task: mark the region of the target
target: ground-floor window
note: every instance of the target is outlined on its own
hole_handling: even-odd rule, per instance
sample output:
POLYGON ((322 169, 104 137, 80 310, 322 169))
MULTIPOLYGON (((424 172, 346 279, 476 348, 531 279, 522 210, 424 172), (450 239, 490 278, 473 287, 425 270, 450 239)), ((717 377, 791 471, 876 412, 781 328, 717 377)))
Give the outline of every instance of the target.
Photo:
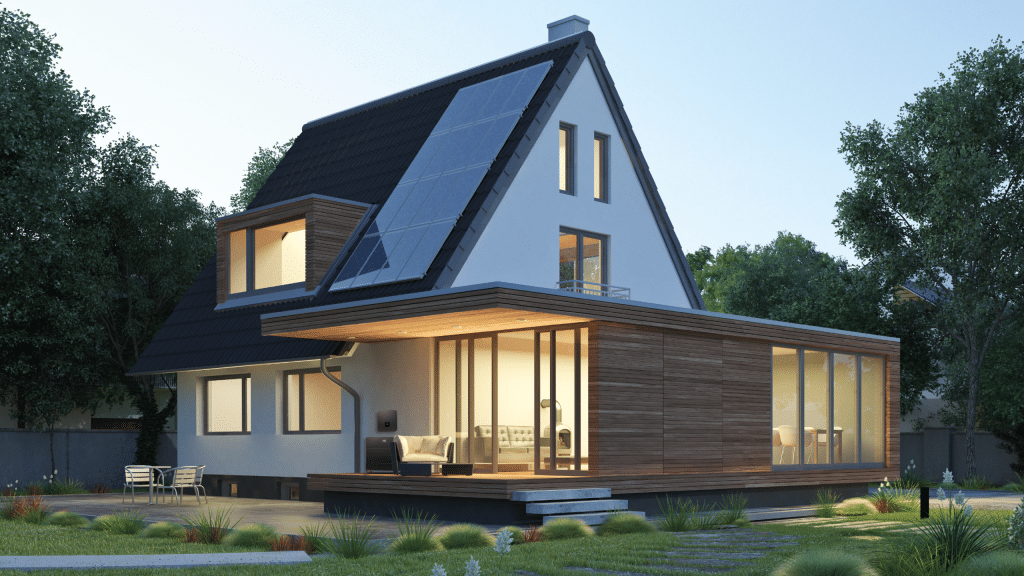
MULTIPOLYGON (((309 370, 298 372, 286 372, 286 391, 284 395, 285 433, 339 433, 341 429, 342 395, 340 387, 317 370, 309 370)), ((336 377, 341 373, 335 372, 336 377)))
POLYGON ((205 434, 246 434, 250 433, 249 418, 251 411, 250 386, 250 377, 246 375, 234 375, 207 378, 205 382, 205 401, 206 407, 205 434))
POLYGON ((885 362, 883 357, 798 348, 773 347, 772 411, 773 419, 773 465, 807 467, 850 467, 862 465, 873 465, 884 462, 885 400, 885 362))
POLYGON ((506 332, 439 339, 436 347, 435 432, 455 438, 455 462, 475 464, 480 471, 501 472, 573 473, 588 470, 588 418, 587 369, 588 329, 581 327, 506 332))

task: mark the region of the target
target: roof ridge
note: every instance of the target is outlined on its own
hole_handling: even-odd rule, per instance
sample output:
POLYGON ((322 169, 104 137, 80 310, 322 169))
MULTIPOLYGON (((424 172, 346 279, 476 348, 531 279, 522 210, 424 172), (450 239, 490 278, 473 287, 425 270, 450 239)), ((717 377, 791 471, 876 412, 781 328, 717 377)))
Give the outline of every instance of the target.
POLYGON ((446 85, 498 67, 514 63, 527 58, 548 52, 585 39, 589 34, 592 43, 594 38, 593 33, 586 31, 581 33, 566 37, 530 48, 432 81, 340 111, 310 121, 301 126, 303 130, 324 124, 400 100, 440 86, 446 85))

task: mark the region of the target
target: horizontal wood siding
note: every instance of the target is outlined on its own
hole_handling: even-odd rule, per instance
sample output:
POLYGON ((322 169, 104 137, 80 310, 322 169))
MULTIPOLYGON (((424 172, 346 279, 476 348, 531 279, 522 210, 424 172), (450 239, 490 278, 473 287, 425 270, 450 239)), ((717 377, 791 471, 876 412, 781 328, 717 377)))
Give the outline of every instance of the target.
POLYGON ((596 340, 596 370, 591 372, 591 386, 597 389, 596 428, 592 419, 591 437, 597 437, 597 449, 592 442, 589 451, 598 454, 595 472, 602 475, 646 473, 659 474, 664 472, 664 444, 663 337, 661 332, 642 330, 635 327, 602 325, 591 329, 591 341, 596 340))
POLYGON ((365 213, 367 207, 334 202, 316 198, 312 202, 312 211, 307 213, 306 222, 307 227, 306 244, 307 261, 306 266, 306 290, 312 290, 320 283, 365 213))
POLYGON ((665 409, 664 423, 665 473, 723 472, 723 460, 723 378, 722 338, 702 338, 677 334, 665 333, 664 337, 664 392, 663 401, 665 409))
POLYGON ((227 241, 230 233, 237 230, 305 218, 306 232, 306 267, 305 290, 313 290, 319 283, 364 214, 366 206, 318 198, 306 198, 289 204, 248 214, 243 213, 217 221, 217 302, 222 303, 227 299, 227 241))
POLYGON ((769 471, 771 466, 772 446, 771 419, 772 369, 771 344, 727 339, 723 341, 723 378, 722 382, 723 412, 723 464, 726 471, 769 471))
POLYGON ((887 374, 886 399, 887 405, 886 450, 886 457, 885 462, 887 467, 900 468, 900 425, 901 421, 900 414, 900 358, 898 351, 887 358, 888 367, 887 374))

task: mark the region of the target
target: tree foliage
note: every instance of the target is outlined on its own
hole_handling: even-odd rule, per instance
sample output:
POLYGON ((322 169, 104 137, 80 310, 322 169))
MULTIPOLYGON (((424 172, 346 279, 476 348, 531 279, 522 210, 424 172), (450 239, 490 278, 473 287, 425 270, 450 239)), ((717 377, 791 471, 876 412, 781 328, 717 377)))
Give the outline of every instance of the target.
POLYGON ((79 208, 79 199, 91 180, 96 149, 94 139, 107 130, 112 119, 106 109, 96 107, 88 91, 75 90, 69 77, 55 66, 61 48, 21 12, 0 8, 0 292, 5 296, 0 303, 0 401, 14 408, 11 415, 31 428, 49 428, 76 407, 94 406, 109 395, 111 388, 95 381, 91 363, 82 360, 95 353, 97 337, 92 325, 84 321, 88 288, 77 254, 80 247, 70 233, 67 216, 79 208))
POLYGON ((158 436, 177 405, 170 374, 163 377, 127 377, 123 375, 133 366, 215 250, 215 219, 221 212, 215 205, 203 207, 195 190, 179 191, 154 178, 156 160, 152 149, 129 135, 110 144, 99 155, 99 174, 95 184, 84 194, 81 209, 73 216, 73 229, 85 248, 80 256, 86 264, 93 283, 89 305, 92 321, 102 333, 105 351, 100 365, 106 378, 119 382, 141 415, 141 429, 135 462, 155 464, 158 436), (155 392, 161 385, 171 390, 171 399, 163 406, 159 405, 155 392))
POLYGON ((908 414, 920 403, 922 391, 935 387, 937 371, 928 328, 928 304, 913 302, 897 302, 894 298, 894 287, 883 283, 880 277, 869 269, 850 266, 845 260, 817 250, 813 243, 798 235, 781 232, 774 241, 765 246, 727 245, 714 254, 706 247, 687 255, 708 310, 745 316, 901 338, 901 414, 908 414))
POLYGON ((277 143, 268 148, 260 147, 248 164, 246 173, 242 180, 242 186, 239 192, 230 198, 230 208, 232 212, 244 211, 252 201, 281 161, 285 154, 294 143, 295 137, 283 144, 277 143))
POLYGON ((855 186, 840 194, 836 223, 841 241, 853 247, 860 258, 874 262, 890 284, 910 280, 940 295, 934 322, 945 342, 942 350, 957 351, 946 359, 961 366, 949 366, 951 376, 965 378, 964 424, 967 435, 967 476, 977 473, 974 440, 982 366, 1001 324, 1014 314, 1021 301, 1024 274, 1024 54, 1021 46, 1014 48, 998 37, 986 51, 972 49, 958 55, 948 75, 940 74, 936 85, 921 90, 914 101, 904 105, 892 129, 874 121, 863 127, 848 125, 842 134, 840 151, 855 175, 855 186))

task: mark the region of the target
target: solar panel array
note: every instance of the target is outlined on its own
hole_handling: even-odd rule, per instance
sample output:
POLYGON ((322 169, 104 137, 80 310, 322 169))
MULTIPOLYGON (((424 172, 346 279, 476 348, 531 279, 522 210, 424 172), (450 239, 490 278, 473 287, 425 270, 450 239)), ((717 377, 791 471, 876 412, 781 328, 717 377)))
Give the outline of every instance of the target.
POLYGON ((460 89, 455 96, 393 191, 342 268, 330 290, 334 291, 422 278, 431 264, 553 63, 549 61, 460 89))

